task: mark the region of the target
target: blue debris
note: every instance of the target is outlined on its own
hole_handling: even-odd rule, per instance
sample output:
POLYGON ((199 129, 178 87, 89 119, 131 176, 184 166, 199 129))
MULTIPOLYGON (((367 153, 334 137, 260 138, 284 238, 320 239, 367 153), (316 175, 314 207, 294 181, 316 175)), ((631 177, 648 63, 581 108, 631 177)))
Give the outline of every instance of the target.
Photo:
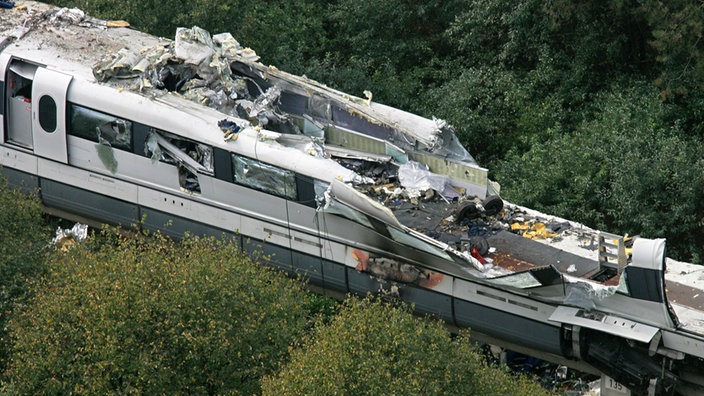
POLYGON ((0 1, 0 8, 4 8, 9 9, 13 8, 15 6, 15 2, 13 1, 0 1))
POLYGON ((226 119, 218 121, 218 126, 225 134, 225 140, 227 140, 235 138, 237 133, 241 131, 241 127, 234 122, 226 119))

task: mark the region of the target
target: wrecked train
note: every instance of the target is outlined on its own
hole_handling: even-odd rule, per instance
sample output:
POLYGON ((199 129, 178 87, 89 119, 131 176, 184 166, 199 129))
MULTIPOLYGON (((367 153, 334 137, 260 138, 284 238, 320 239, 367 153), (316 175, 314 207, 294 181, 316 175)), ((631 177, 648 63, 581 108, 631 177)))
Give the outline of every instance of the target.
POLYGON ((665 279, 665 240, 640 238, 632 240, 599 232, 562 220, 543 226, 538 215, 500 200, 497 186, 459 143, 451 127, 441 120, 431 120, 374 102, 368 91, 362 99, 259 63, 254 52, 240 46, 229 33, 212 36, 200 29, 179 29, 174 41, 158 38, 112 23, 85 16, 82 12, 29 2, 23 10, 5 10, 0 25, 0 159, 5 177, 13 184, 39 190, 47 210, 115 224, 133 225, 181 236, 186 232, 234 236, 246 251, 260 250, 271 255, 271 264, 291 273, 301 274, 325 290, 360 293, 385 291, 415 305, 416 310, 547 355, 580 361, 627 386, 635 393, 695 393, 704 389, 704 313, 701 306, 687 301, 690 286, 665 279), (555 245, 526 238, 532 231, 564 244, 555 245), (678 304, 667 300, 672 290, 680 290, 678 304), (569 240, 583 250, 567 249, 569 240))

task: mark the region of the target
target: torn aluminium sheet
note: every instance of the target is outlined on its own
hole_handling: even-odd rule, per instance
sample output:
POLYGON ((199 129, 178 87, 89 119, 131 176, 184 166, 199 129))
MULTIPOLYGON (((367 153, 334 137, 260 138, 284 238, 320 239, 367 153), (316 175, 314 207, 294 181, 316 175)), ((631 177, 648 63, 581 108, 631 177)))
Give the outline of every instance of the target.
POLYGON ((453 186, 459 187, 469 195, 484 196, 493 193, 488 187, 487 171, 479 166, 459 142, 452 127, 442 120, 425 118, 388 107, 371 101, 371 92, 366 93, 367 99, 357 98, 329 88, 310 79, 289 74, 256 62, 256 54, 244 48, 228 33, 211 36, 203 29, 195 27, 189 29, 179 28, 174 42, 137 51, 121 50, 97 63, 93 69, 96 79, 102 81, 112 78, 139 78, 138 89, 156 88, 177 93, 190 100, 213 108, 225 114, 246 119, 254 125, 284 133, 303 134, 324 139, 325 143, 337 144, 352 150, 368 151, 373 146, 384 145, 375 153, 392 156, 400 165, 411 159, 426 164, 431 172, 449 176, 453 186))

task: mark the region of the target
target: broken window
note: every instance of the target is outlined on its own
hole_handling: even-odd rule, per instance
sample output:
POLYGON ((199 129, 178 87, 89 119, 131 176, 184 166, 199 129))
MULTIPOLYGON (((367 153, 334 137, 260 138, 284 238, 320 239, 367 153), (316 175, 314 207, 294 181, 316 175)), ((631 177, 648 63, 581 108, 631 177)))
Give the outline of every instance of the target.
POLYGON ((315 179, 314 181, 314 185, 315 199, 317 207, 322 207, 325 203, 325 193, 329 187, 329 183, 325 182, 321 180, 315 179))
POLYGON ((70 116, 70 123, 69 134, 96 142, 101 144, 120 149, 132 151, 132 122, 104 113, 74 104, 70 104, 69 108, 70 116))
POLYGON ((234 174, 234 182, 249 187, 292 200, 297 200, 297 195, 295 173, 289 170, 283 169, 252 159, 233 154, 232 159, 234 174))
POLYGON ((145 154, 151 157, 153 162, 157 160, 178 166, 179 174, 179 184, 182 189, 188 192, 195 193, 200 193, 201 191, 198 179, 198 173, 202 173, 213 175, 213 151, 212 147, 159 130, 151 129, 146 141, 145 148, 145 154))

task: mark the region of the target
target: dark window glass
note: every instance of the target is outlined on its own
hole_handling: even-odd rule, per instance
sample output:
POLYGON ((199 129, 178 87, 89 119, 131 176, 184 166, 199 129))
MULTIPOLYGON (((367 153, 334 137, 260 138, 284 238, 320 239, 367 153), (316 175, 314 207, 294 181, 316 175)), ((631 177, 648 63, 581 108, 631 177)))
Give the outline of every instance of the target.
POLYGON ((73 104, 70 107, 70 123, 69 134, 113 147, 125 150, 132 151, 132 122, 104 113, 73 104))
POLYGON ((225 150, 218 148, 214 148, 214 168, 215 177, 221 180, 228 181, 233 181, 233 174, 231 156, 229 152, 225 150))
POLYGON ((56 103, 52 97, 45 95, 40 98, 39 103, 39 122, 42 129, 46 131, 51 133, 56 131, 57 125, 57 108, 56 103))
POLYGON ((234 181, 239 184, 292 200, 297 200, 297 194, 295 173, 289 170, 282 169, 262 162, 233 154, 232 157, 232 162, 234 173, 234 181))
POLYGON ((5 85, 3 81, 0 81, 0 115, 3 115, 4 113, 5 102, 4 98, 5 92, 5 85))

